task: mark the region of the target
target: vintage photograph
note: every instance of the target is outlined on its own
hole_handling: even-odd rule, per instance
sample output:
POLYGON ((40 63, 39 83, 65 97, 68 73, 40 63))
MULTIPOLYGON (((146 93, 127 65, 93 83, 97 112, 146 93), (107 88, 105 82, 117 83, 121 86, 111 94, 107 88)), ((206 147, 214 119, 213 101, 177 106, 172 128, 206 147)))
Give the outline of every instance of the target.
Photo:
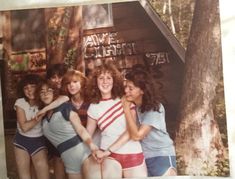
POLYGON ((2 155, 5 162, 5 177, 11 179, 32 178, 55 179, 100 178, 104 179, 117 178, 142 178, 164 176, 210 176, 231 177, 229 154, 226 107, 225 102, 221 39, 221 30, 219 0, 215 0, 212 4, 207 1, 184 0, 139 0, 141 1, 98 3, 80 5, 38 8, 31 8, 0 11, 0 46, 1 94, 3 140, 5 144, 2 155))

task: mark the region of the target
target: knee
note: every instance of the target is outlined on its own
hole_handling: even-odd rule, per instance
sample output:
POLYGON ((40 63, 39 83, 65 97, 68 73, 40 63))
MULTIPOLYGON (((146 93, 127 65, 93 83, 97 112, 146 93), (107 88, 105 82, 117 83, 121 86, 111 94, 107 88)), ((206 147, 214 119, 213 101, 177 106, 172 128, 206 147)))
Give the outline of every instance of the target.
POLYGON ((35 160, 33 162, 35 168, 50 168, 48 167, 48 163, 47 159, 43 158, 35 160))
POLYGON ((165 176, 176 176, 177 174, 177 172, 175 168, 169 168, 164 175, 165 176))

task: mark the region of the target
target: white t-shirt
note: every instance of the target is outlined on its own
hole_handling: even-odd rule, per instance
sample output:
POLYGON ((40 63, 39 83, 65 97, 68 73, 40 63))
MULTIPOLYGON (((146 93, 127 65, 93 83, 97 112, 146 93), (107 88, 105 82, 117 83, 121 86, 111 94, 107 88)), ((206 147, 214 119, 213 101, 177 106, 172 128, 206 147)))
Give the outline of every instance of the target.
MULTIPOLYGON (((30 106, 30 105, 24 98, 21 98, 17 99, 14 105, 14 109, 16 110, 16 106, 17 106, 24 110, 26 118, 27 121, 31 120, 36 114, 38 111, 38 107, 36 106, 30 106)), ((17 129, 21 135, 23 135, 29 137, 38 137, 43 135, 42 131, 42 127, 40 122, 30 130, 26 132, 23 132, 20 127, 18 121, 17 124, 17 129)))
MULTIPOLYGON (((100 148, 104 150, 105 150, 112 144, 125 132, 127 127, 126 125, 126 121, 122 105, 120 98, 118 98, 114 100, 113 99, 109 99, 100 101, 98 104, 90 104, 90 106, 88 109, 87 113, 89 117, 97 121, 98 126, 101 131, 101 139, 100 148)), ((129 140, 129 141, 116 151, 114 151, 114 153, 123 154, 127 154, 138 153, 142 152, 142 150, 140 142, 138 141, 129 140)))

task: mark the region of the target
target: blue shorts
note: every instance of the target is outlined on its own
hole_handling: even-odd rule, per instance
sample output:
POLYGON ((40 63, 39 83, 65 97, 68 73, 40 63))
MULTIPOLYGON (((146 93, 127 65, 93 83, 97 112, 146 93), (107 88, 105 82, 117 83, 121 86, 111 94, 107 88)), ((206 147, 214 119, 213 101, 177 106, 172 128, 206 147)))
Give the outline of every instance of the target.
POLYGON ((13 145, 14 143, 14 146, 24 150, 28 152, 30 156, 32 156, 38 152, 43 149, 46 149, 45 138, 44 136, 36 137, 29 137, 21 135, 19 132, 17 132, 14 138, 13 145))
POLYGON ((157 157, 149 158, 145 159, 147 167, 149 177, 154 176, 161 176, 165 174, 168 170, 168 169, 173 168, 176 170, 176 156, 155 156, 157 157))

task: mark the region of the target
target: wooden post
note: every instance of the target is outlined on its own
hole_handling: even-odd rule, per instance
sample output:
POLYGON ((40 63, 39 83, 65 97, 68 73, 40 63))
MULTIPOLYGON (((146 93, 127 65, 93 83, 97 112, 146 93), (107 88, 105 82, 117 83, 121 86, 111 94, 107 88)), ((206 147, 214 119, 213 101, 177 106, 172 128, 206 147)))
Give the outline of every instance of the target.
MULTIPOLYGON (((3 112, 2 105, 3 107, 2 92, 1 77, 2 75, 0 77, 0 145, 1 143, 0 148, 0 162, 1 160, 0 165, 0 178, 7 178, 7 174, 6 161, 5 142, 4 128, 4 124, 3 112)), ((3 61, 0 56, 0 66, 2 72, 3 63, 2 63, 3 61)))

